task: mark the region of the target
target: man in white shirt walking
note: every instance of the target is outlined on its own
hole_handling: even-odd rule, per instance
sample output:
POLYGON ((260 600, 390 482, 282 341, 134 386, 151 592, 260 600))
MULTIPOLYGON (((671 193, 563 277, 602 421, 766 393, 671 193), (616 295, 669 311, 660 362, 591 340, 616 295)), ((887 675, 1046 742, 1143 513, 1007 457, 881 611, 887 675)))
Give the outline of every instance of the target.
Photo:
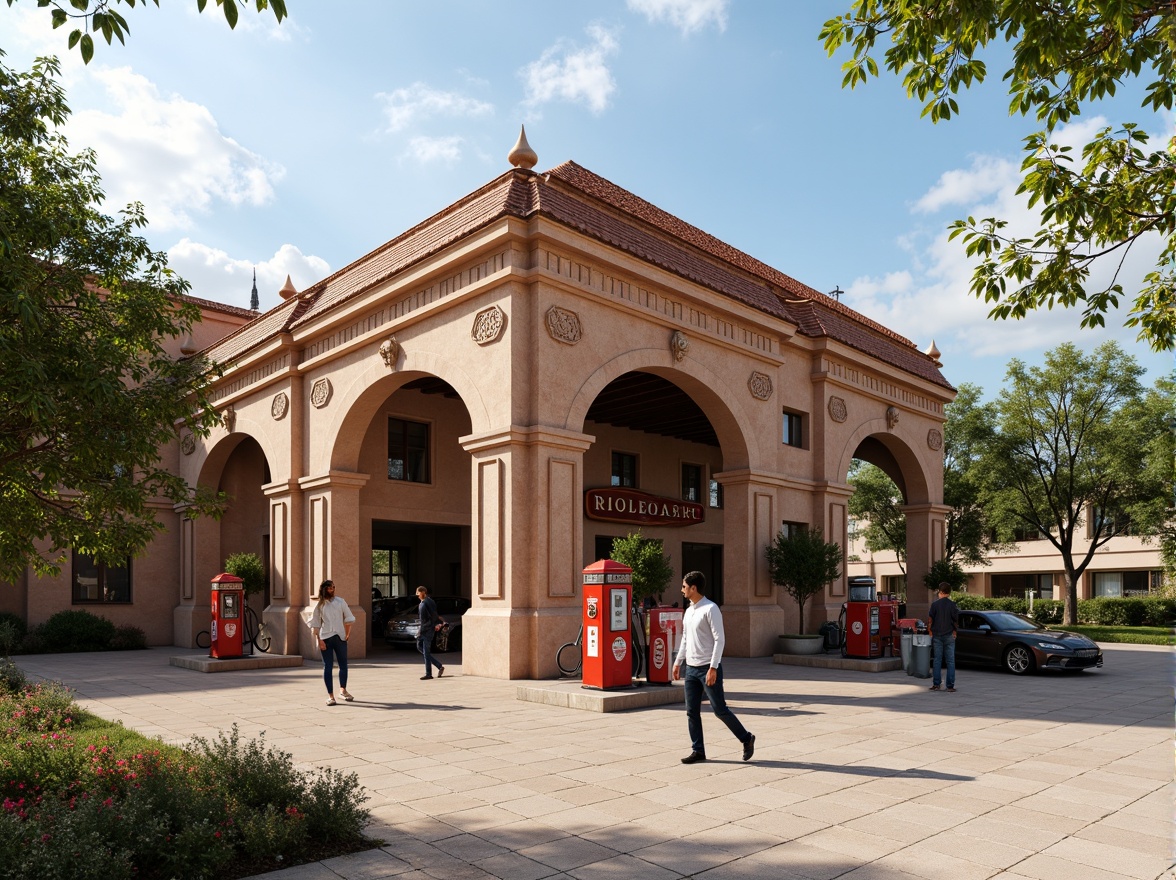
POLYGON ((673 666, 673 679, 684 679, 686 709, 692 752, 681 760, 685 765, 706 761, 702 722, 700 715, 702 697, 705 693, 714 713, 743 745, 743 761, 749 761, 754 754, 755 737, 747 731, 725 702, 721 661, 725 643, 725 637, 721 611, 715 603, 705 597, 706 576, 697 570, 685 574, 682 583, 682 595, 690 603, 684 612, 683 640, 673 666))

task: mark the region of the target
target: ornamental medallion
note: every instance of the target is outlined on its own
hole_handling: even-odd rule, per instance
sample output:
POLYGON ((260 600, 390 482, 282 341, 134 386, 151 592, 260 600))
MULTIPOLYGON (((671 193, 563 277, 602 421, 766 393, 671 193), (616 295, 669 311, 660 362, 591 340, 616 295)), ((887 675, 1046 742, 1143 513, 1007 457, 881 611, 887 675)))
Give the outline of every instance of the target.
POLYGON ((279 421, 285 417, 288 411, 289 405, 289 399, 286 393, 281 392, 274 396, 271 402, 271 415, 274 420, 279 421))
POLYGON ((310 401, 313 406, 317 408, 322 408, 327 404, 331 396, 332 388, 330 381, 324 377, 315 381, 312 387, 310 395, 310 401))
POLYGON ((842 423, 847 420, 848 414, 845 401, 839 397, 830 397, 828 404, 828 411, 830 416, 835 422, 842 423))
POLYGON ((753 397, 760 400, 767 400, 773 395, 773 386, 770 376, 759 372, 752 372, 749 378, 748 383, 749 390, 753 397))
POLYGON ((574 312, 553 305, 546 313, 546 325, 550 336, 556 340, 571 345, 576 343, 582 338, 582 328, 578 315, 574 312))
POLYGON ((485 345, 496 341, 501 335, 505 325, 506 316, 502 309, 496 305, 477 313, 471 333, 472 338, 478 345, 485 345))

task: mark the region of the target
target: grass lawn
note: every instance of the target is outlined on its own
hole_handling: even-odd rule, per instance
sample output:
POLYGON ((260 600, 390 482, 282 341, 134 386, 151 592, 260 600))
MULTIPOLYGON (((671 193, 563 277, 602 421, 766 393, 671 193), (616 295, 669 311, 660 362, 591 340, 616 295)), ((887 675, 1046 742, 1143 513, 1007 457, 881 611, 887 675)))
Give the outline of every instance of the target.
POLYGON ((1050 629, 1063 630, 1082 634, 1098 643, 1123 643, 1165 645, 1169 646, 1176 645, 1176 632, 1172 628, 1158 627, 1148 627, 1081 625, 1052 625, 1050 629))

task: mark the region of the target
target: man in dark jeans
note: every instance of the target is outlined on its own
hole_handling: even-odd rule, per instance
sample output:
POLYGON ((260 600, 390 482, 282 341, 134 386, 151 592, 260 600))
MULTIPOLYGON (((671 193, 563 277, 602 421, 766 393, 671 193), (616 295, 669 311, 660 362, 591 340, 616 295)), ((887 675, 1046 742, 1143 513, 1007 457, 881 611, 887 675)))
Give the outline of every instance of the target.
POLYGON ((439 678, 444 674, 444 666, 431 655, 431 647, 435 633, 440 629, 442 625, 435 601, 431 598, 427 587, 419 586, 415 592, 420 601, 418 608, 418 616, 420 625, 416 642, 417 647, 424 658, 425 675, 421 676, 421 680, 429 680, 433 678, 432 667, 437 666, 439 678))
POLYGON ((955 643, 959 611, 958 607, 950 598, 951 589, 949 583, 941 582, 938 588, 938 599, 929 607, 928 622, 929 632, 932 637, 933 658, 932 663, 933 683, 929 690, 939 690, 941 686, 941 665, 946 664, 946 691, 955 693, 955 643))

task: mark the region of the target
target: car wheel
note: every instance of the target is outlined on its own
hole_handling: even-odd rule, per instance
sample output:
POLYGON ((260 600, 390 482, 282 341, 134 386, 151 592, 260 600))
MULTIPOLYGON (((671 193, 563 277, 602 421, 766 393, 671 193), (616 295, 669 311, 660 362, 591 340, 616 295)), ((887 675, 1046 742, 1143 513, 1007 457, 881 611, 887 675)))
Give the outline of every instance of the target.
POLYGON ((1014 644, 1006 650, 1003 662, 1006 669, 1014 675, 1023 675, 1029 673, 1034 669, 1035 663, 1032 651, 1024 645, 1014 644))

